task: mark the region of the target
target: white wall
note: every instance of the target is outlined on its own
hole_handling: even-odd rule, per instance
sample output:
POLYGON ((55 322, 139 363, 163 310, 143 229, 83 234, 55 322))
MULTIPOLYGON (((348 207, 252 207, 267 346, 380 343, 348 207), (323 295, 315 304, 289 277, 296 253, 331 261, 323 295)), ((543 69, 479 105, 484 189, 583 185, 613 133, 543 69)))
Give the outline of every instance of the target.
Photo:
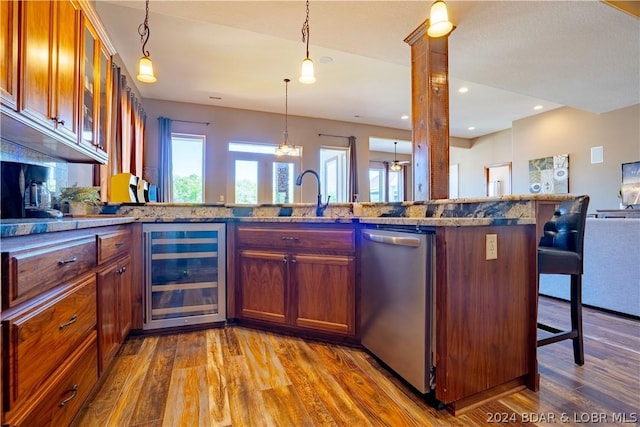
POLYGON ((591 198, 589 211, 593 213, 598 209, 610 209, 618 207, 617 193, 621 183, 621 164, 640 160, 640 104, 599 115, 569 108, 562 108, 513 122, 513 128, 475 139, 470 149, 451 148, 451 163, 459 163, 460 177, 460 198, 486 195, 484 166, 512 161, 513 194, 528 194, 528 161, 533 159, 567 153, 569 157, 569 191, 573 194, 588 194, 591 198), (604 151, 604 163, 591 164, 591 147, 602 146, 604 151))

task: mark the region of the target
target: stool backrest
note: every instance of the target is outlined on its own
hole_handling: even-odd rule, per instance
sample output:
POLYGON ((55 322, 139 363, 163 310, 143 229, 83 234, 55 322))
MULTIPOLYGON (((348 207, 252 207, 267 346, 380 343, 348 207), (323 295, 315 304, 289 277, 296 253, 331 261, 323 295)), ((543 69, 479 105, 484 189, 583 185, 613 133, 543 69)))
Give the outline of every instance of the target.
POLYGON ((589 201, 589 196, 583 195, 570 200, 566 200, 561 202, 551 219, 544 224, 544 233, 540 240, 539 246, 544 247, 550 247, 561 250, 576 252, 582 257, 583 252, 584 232, 589 201))

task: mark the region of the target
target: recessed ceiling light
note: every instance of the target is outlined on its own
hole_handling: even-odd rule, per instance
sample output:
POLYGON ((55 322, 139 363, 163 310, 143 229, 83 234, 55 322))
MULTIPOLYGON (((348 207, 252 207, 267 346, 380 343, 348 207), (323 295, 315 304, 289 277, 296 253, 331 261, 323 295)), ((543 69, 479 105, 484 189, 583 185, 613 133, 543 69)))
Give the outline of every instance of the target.
POLYGON ((209 99, 216 100, 222 100, 222 98, 217 96, 209 96, 209 99))
POLYGON ((543 109, 543 106, 541 105, 536 105, 535 107, 534 105, 534 110, 539 110, 543 109))
POLYGON ((469 130, 471 131, 476 129, 476 127, 474 126, 469 126, 468 129, 469 130))
POLYGON ((359 118, 362 116, 358 115, 354 115, 355 118, 359 118))
POLYGON ((467 93, 469 91, 468 87, 462 87, 460 88, 459 88, 458 92, 461 93, 467 93))
POLYGON ((407 115, 402 115, 401 118, 402 120, 406 120, 410 117, 407 115))
POLYGON ((324 63, 325 64, 333 62, 333 58, 328 56, 324 56, 319 59, 320 63, 324 63))

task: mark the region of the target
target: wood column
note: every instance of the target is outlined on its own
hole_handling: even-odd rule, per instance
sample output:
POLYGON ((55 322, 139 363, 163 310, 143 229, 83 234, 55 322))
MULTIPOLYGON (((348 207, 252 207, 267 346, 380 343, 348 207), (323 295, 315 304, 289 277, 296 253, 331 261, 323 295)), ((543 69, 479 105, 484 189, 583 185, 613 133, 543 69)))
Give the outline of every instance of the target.
POLYGON ((414 200, 420 201, 449 198, 449 94, 448 71, 448 36, 433 38, 427 37, 428 19, 403 40, 411 46, 412 68, 412 114, 414 181, 414 200))

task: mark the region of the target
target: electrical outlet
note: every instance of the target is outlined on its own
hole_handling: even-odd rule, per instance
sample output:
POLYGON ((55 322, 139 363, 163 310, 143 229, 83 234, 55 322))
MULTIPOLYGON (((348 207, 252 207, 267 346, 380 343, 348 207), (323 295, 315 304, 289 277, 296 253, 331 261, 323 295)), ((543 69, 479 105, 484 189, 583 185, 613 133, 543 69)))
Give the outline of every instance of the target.
POLYGON ((492 260, 497 259, 497 234, 487 234, 486 237, 486 260, 492 260))

